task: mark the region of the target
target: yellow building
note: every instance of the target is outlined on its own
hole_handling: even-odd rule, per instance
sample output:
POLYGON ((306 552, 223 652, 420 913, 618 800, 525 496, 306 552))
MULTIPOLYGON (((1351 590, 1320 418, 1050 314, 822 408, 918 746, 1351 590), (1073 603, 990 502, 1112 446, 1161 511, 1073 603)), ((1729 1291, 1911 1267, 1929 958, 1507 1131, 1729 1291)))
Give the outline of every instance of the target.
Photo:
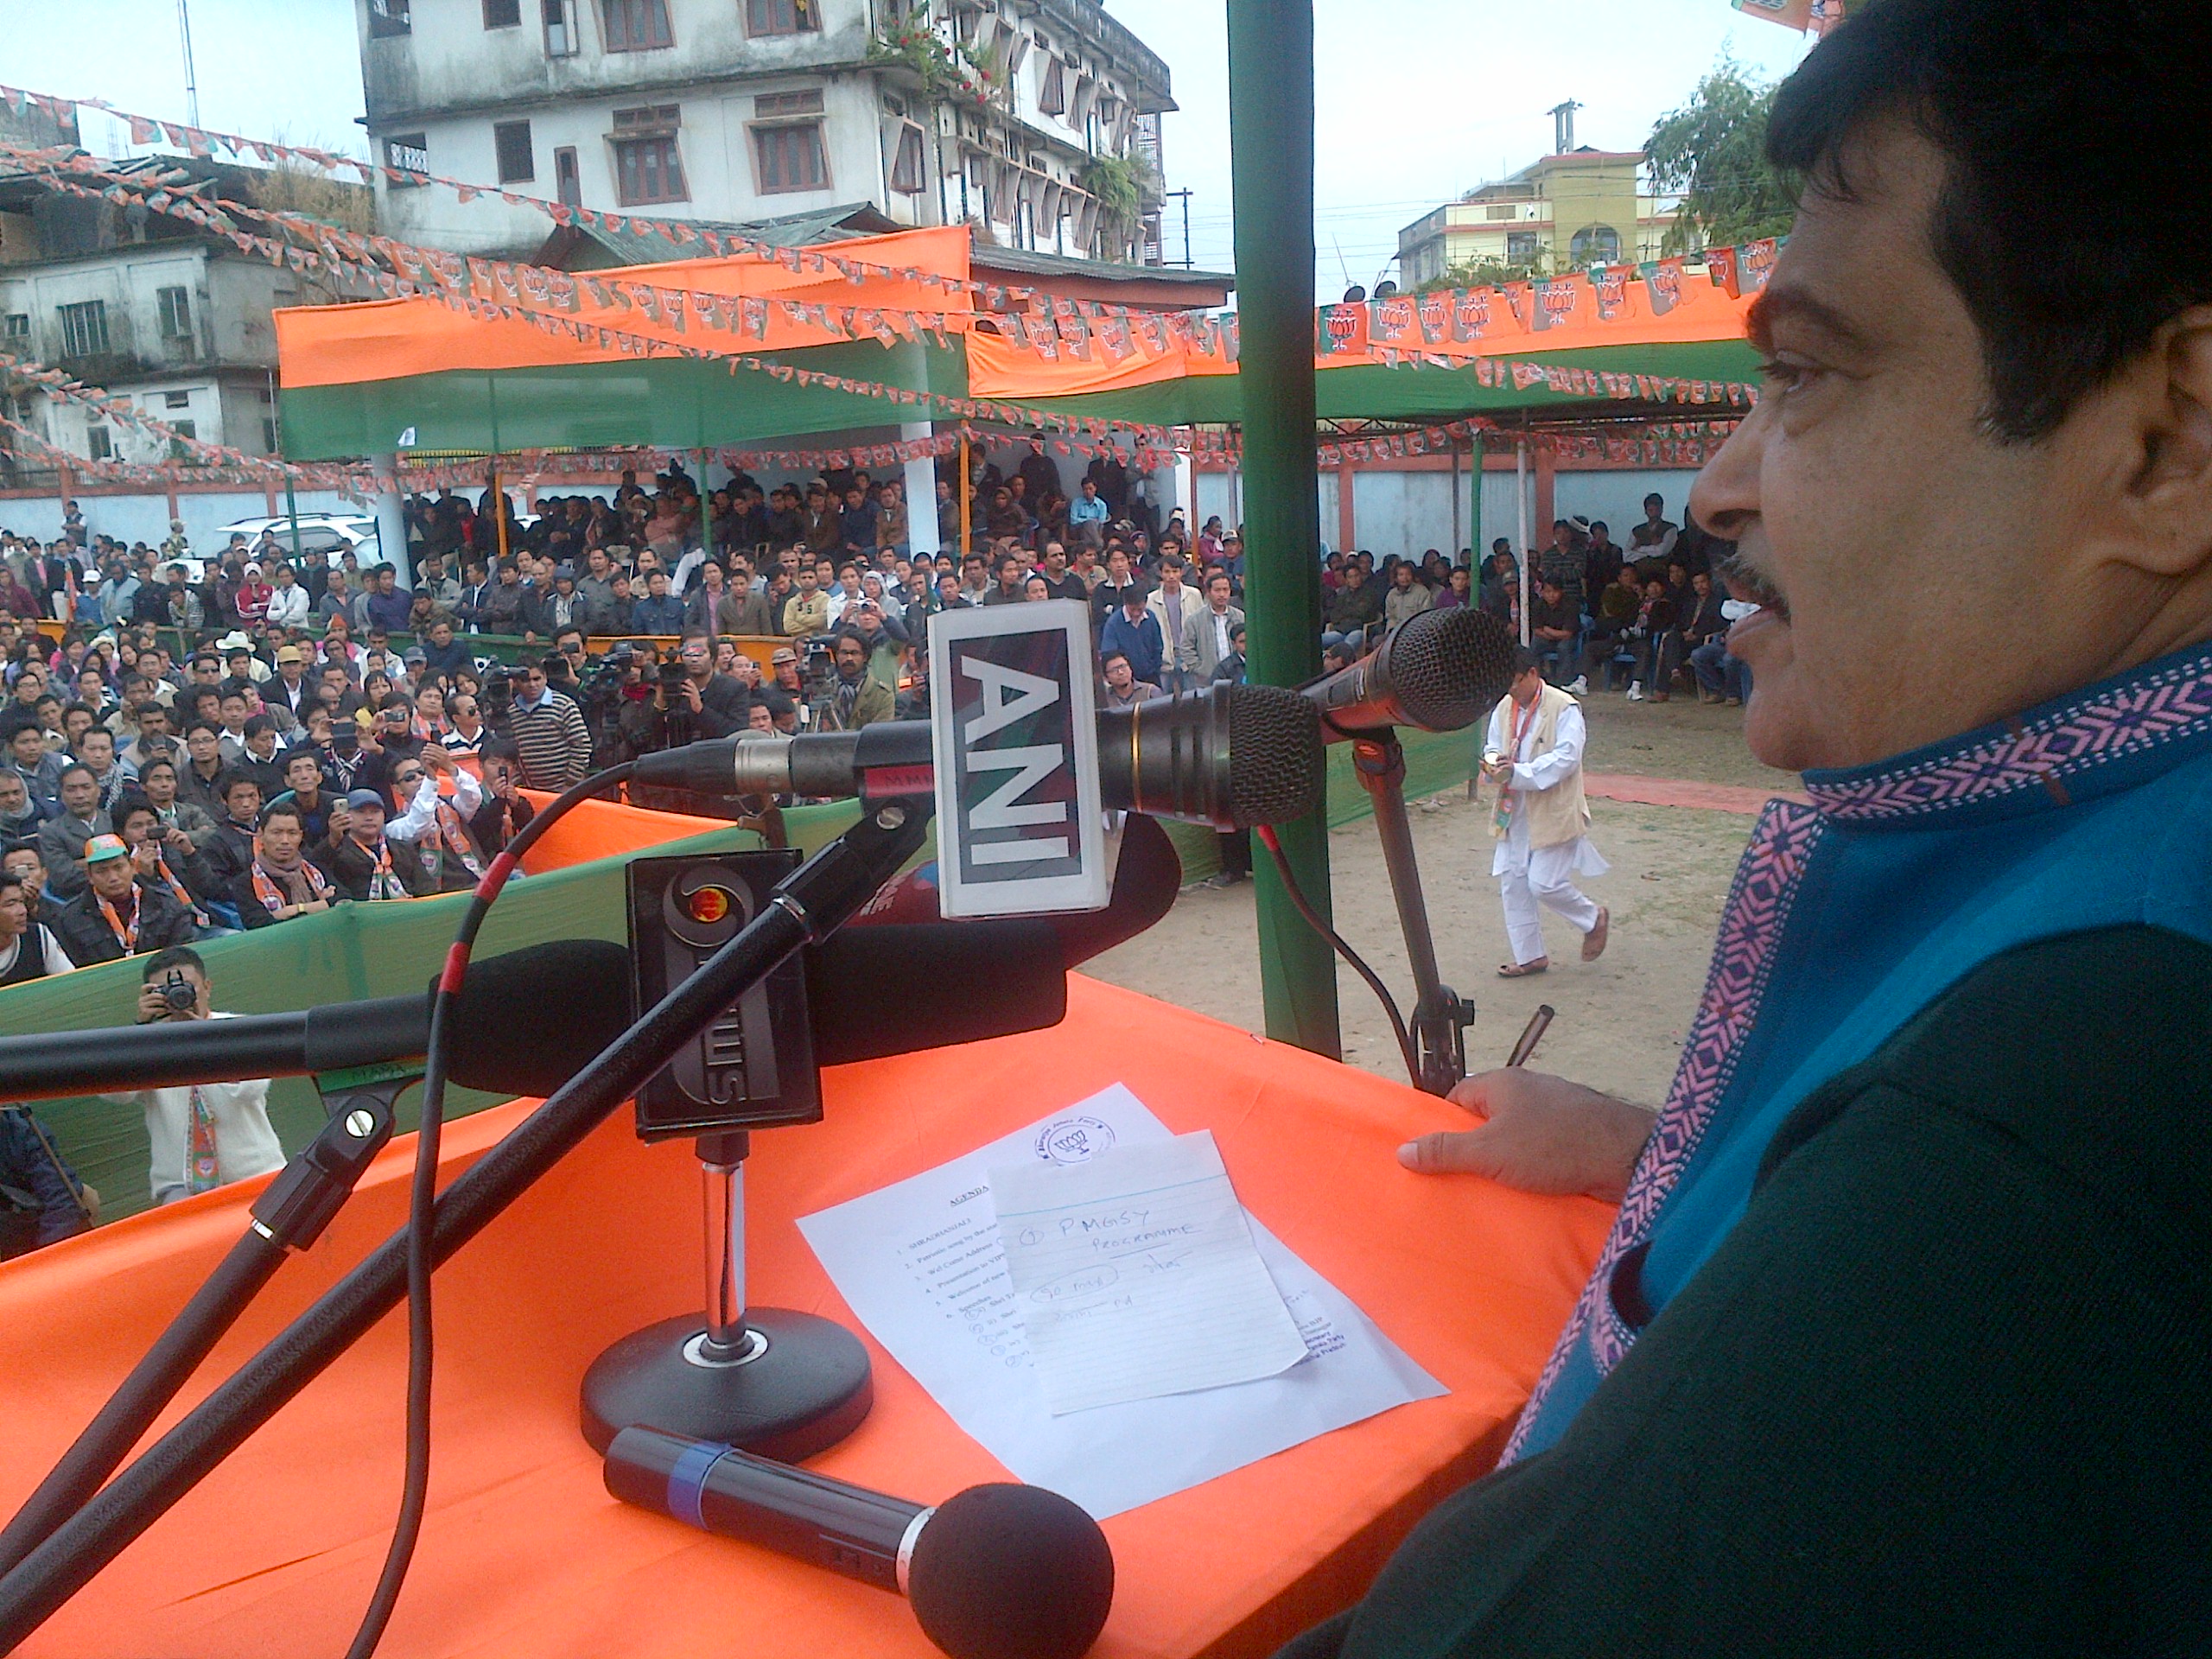
POLYGON ((1641 184, 1642 152, 1605 152, 1585 147, 1544 157, 1502 181, 1484 186, 1427 213, 1399 232, 1399 283, 1407 289, 1440 278, 1454 267, 1486 264, 1563 268, 1656 259, 1674 217, 1664 199, 1645 194, 1641 184))

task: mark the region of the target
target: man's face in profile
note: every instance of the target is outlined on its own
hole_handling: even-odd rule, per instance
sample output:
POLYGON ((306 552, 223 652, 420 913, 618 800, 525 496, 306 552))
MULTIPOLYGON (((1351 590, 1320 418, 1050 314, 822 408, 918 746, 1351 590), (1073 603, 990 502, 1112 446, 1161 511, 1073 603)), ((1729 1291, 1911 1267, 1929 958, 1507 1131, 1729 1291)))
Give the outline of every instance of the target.
POLYGON ((1766 763, 1791 769, 1861 765, 1994 720, 2113 671, 2113 651, 2135 638, 2155 598, 2097 552, 2116 478, 2141 462, 2125 454, 2110 391, 2091 392, 2044 439, 2012 442, 1991 429, 1982 342, 1962 297, 1935 259, 1929 219, 1945 175, 1943 155, 1902 121, 1881 121, 1847 141, 1842 154, 1852 200, 1813 183, 1754 315, 1753 339, 1767 357, 1767 384, 1758 405, 1697 480, 1689 511, 1701 526, 1738 544, 1735 593, 1766 607, 1734 627, 1730 647, 1751 664, 1755 689, 1745 721, 1751 747, 1766 763))

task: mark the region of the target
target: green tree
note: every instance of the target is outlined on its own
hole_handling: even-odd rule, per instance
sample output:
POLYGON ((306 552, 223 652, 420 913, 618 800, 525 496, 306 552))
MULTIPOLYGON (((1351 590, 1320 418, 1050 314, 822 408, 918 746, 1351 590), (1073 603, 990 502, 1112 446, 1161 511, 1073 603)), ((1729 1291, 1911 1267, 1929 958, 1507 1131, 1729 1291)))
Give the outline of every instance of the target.
POLYGON ((1685 105, 1661 118, 1645 144, 1653 188, 1681 197, 1681 210, 1665 241, 1669 254, 1709 245, 1727 245, 1787 233, 1796 210, 1796 181, 1767 162, 1764 143, 1776 87, 1754 80, 1726 53, 1685 105))
POLYGON ((1524 263, 1506 263, 1495 260, 1466 260, 1447 267, 1440 276, 1416 284, 1412 291, 1419 293, 1442 289, 1458 289, 1501 286, 1510 282, 1545 280, 1560 274, 1561 269, 1548 249, 1540 249, 1535 260, 1524 263))

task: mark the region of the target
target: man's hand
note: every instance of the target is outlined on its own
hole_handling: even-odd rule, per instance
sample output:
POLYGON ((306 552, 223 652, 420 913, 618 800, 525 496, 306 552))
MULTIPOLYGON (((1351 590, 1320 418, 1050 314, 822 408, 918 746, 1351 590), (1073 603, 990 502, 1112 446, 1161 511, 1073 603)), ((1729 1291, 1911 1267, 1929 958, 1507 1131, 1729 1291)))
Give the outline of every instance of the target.
POLYGON ((1652 1112, 1559 1077, 1514 1067, 1463 1079, 1447 1097, 1486 1122, 1472 1130, 1426 1135, 1398 1148, 1399 1162, 1421 1173, 1473 1173, 1524 1191, 1550 1195, 1583 1194, 1618 1203, 1655 1121, 1652 1112))
POLYGON ((702 712, 703 705, 700 690, 696 683, 687 677, 681 683, 680 692, 689 712, 696 715, 702 712))
POLYGON ((168 1007, 162 985, 157 982, 149 982, 142 986, 137 1002, 137 1024, 154 1023, 168 1020, 173 1012, 168 1007))

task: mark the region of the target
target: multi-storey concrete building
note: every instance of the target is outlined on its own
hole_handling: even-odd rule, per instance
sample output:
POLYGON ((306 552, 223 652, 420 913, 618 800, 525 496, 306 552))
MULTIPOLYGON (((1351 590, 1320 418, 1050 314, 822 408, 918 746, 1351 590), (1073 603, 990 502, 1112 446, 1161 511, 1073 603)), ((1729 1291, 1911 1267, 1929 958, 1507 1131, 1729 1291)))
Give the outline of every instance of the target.
MULTIPOLYGON (((1025 251, 1116 261, 1160 260, 1160 114, 1174 108, 1166 65, 1091 0, 358 0, 371 153, 385 165, 605 211, 727 224, 754 223, 865 203, 899 226, 974 222, 999 244, 1025 251)), ((379 184, 379 227, 397 238, 464 251, 524 253, 543 243, 548 222, 538 210, 385 178, 379 184)))
POLYGON ((1442 280, 1452 270, 1487 265, 1544 270, 1656 259, 1675 217, 1666 200, 1646 192, 1640 182, 1643 152, 1601 152, 1585 147, 1543 157, 1503 180, 1485 185, 1424 215, 1399 232, 1399 282, 1407 289, 1442 280))
MULTIPOLYGON (((276 448, 272 376, 277 362, 273 309, 341 298, 322 278, 244 255, 230 241, 145 208, 58 192, 37 177, 19 171, 0 175, 0 347, 121 397, 183 436, 263 455, 276 448)), ((86 460, 143 462, 186 458, 168 442, 87 410, 83 405, 18 386, 8 412, 44 438, 86 460)), ((123 171, 178 182, 213 199, 245 200, 255 170, 183 158, 115 163, 123 171)))

